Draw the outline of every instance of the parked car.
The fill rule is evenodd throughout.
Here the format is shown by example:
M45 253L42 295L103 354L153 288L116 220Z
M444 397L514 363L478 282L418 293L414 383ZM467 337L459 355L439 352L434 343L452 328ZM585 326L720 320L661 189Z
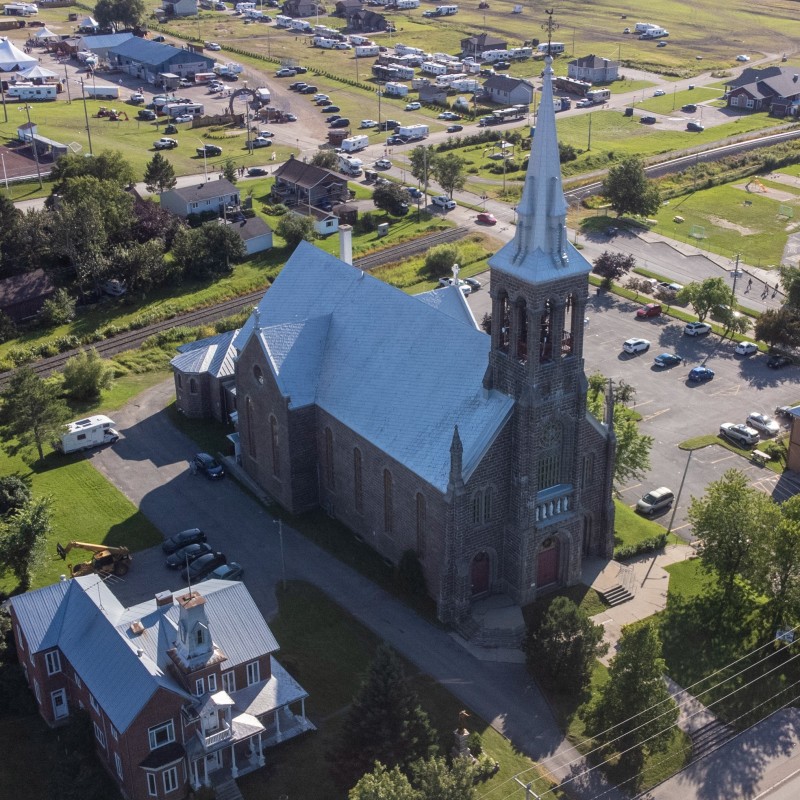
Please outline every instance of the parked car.
M182 531L170 537L163 542L162 547L163 552L167 554L172 554L181 548L193 543L201 543L206 541L206 535L200 528L190 528Z
M648 340L640 338L630 338L623 343L622 348L625 353L632 354L636 354L647 351L650 347L650 343Z
M192 121L194 117L190 114L183 114L177 116L173 118L173 123L187 123Z
M288 112L290 113L284 113L283 118L285 122L292 122L297 121L297 118L295 114Z
M247 172L248 176L254 177L257 176L263 176L268 174L268 170L263 167L259 167L255 166L257 167L252 167L248 168Z
M421 103L416 101L406 103L405 110L410 111L417 110L421 109Z
M257 148L268 147L272 146L272 142L270 138L259 136L254 138L251 142L251 148Z
M202 452L195 455L192 462L197 472L206 475L209 479L216 480L221 479L225 474L224 467L215 458L208 454Z
M223 553L219 552L208 553L198 558L182 571L181 576L184 581L198 581L208 576L210 572L222 565L227 564L227 558Z
M135 92L130 96L129 101L131 104L138 105L144 103L145 97L141 92Z
M179 82L179 87L183 88L187 88L193 86L194 86L194 82L186 78L181 78Z
M493 66L494 70L502 70L509 69L511 65L509 61L496 61Z
M758 431L744 424L724 423L720 426L720 435L732 442L734 444L741 447L751 447L758 443L759 439Z
M199 157L208 156L220 156L222 153L222 148L216 145L210 144L206 144L202 147L195 148Z
M458 285L462 293L465 297L470 295L472 291L471 287L464 279L459 279ZM443 277L439 279L439 287L447 287L454 286L454 279L451 277Z
M321 98L315 102L316 105L322 108L326 108L334 105L332 100L326 97L327 98Z
M178 133L178 129L176 125L172 124L168 124L164 129L164 134L174 135Z
M327 117L325 121L329 124L341 118L341 116L339 115L329 115L331 116Z
M437 118L440 119L450 121L456 121L461 119L461 116L458 114L450 111L446 111L439 114Z
M713 379L715 375L714 371L707 367L703 366L698 366L690 370L688 377L689 381L699 383L708 381Z
M457 202L453 200L445 195L440 195L432 197L432 204L445 210L451 210L457 207Z
M662 40L658 42L657 47L662 48L667 46L668 44L668 42Z
M213 51L219 51L222 49L221 45L215 42L205 42L205 47L210 50Z
M736 61L739 62L746 62L750 61L750 57L749 56L744 54L741 54L736 56Z
M712 329L710 324L703 322L691 322L686 324L684 331L684 335L693 336L700 336L709 334Z
M662 353L654 358L654 365L661 368L667 368L679 365L683 362L683 358L677 354L669 353Z
M463 131L463 125L458 124L454 124L447 127L446 130L447 133L453 133Z
M285 67L281 68L275 72L275 77L294 77L297 73L296 69L290 68Z
M497 221L496 217L492 214L487 212L480 212L476 218L476 222L486 225L491 226L495 225Z
M657 303L648 303L636 311L636 318L642 319L646 318L659 317L662 313L662 306Z
M258 131L258 136L264 138L273 138L275 135L275 133L271 131L266 129L263 129Z
M475 292L482 288L482 284L477 279L473 278L465 278L464 283L470 287L471 292Z
M166 38L162 35L158 35L154 37L152 41L157 42L164 42Z
M780 369L790 365L792 361L789 357L781 355L772 355L767 361L767 367L773 369Z
M777 435L780 431L780 425L775 419L759 412L751 412L746 419L746 425L756 430L765 435L770 436Z
M305 94L313 94L318 91L318 87L310 83L300 90L300 93Z
M396 120L388 119L381 122L378 127L380 131L385 131L394 130L400 126L400 123Z
M390 169L392 166L392 162L387 158L381 158L376 160L374 164L375 168L380 169Z
M593 104L591 100L586 99L582 99L576 103L576 108L584 108L591 107Z
M657 120L655 116L649 115L645 115L640 118L640 123L645 124L655 124Z
M339 107L332 104L322 107L321 110L324 113L337 113L341 110Z
M704 131L704 127L701 123L693 121L689 121L686 126L686 130L692 132L700 132Z
M652 516L659 512L667 509L674 502L674 493L668 487L659 487L643 496L636 504L636 511L641 514L647 516Z
M206 542L198 542L183 547L167 557L166 562L166 566L171 569L178 569L186 566L204 554L212 552L212 548Z
M288 88L293 91L296 91L309 85L303 81L297 81L289 84Z
M170 149L174 148L178 146L177 140L167 137L162 137L153 143L153 147L157 150Z
M144 121L154 121L157 117L156 112L152 110L148 109L140 109L137 114L137 119Z
M243 576L244 569L238 562L230 562L216 568L209 573L207 577L210 579L235 580L240 580Z
M339 118L329 123L331 128L344 128L349 127L351 121L347 118Z
M364 129L368 129L377 126L377 121L370 119L365 119L360 122L359 128Z
M692 103L687 103L689 104L684 104L681 108L682 111L690 113L693 113L697 111L697 105Z
M662 89L658 89L654 91L653 96L656 97L663 96L667 93Z
M758 346L754 342L742 341L737 344L734 350L735 355L739 355L748 356L758 352Z
M423 197L424 193L419 189L415 187L411 186L405 187L408 194L414 199L419 199Z

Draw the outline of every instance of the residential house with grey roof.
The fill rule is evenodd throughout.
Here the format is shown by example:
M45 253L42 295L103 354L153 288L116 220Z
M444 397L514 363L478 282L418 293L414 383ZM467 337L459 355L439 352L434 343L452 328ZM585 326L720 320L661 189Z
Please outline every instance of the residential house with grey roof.
M223 216L227 207L240 207L240 193L234 184L224 178L220 178L184 187L177 187L161 193L159 197L161 206L172 213L185 218L192 214L200 214L210 212Z
M547 591L580 582L583 557L611 557L615 514L611 487L616 443L610 403L601 422L587 412L583 348L590 262L568 241L552 92L552 58L545 59L542 99L513 239L490 258L491 334L487 335L456 304L465 305L456 285L434 291L426 298L412 297L351 265L346 229L340 259L302 241L233 341L238 424L237 459L257 486L294 514L321 507L394 565L410 550L418 559L439 618L477 643L497 645L525 635L521 607ZM503 596L514 630L495 631L474 614L475 604L492 595Z
M590 55L575 59L568 62L568 77L578 80L586 81L590 83L599 83L610 82L618 80L619 62L591 54Z
M800 73L794 68L775 66L762 69L754 68L747 68L735 79L727 83L726 101L728 107L744 111L767 111L774 117L797 116L800 108Z
M274 171L275 180L271 192L276 201L290 206L299 205L313 208L322 200L343 202L349 199L349 191L346 178L329 170L297 159L291 154L290 158Z
M78 709L86 709L91 719L99 758L116 782L123 796L132 800L185 797L191 789L210 785L213 772L228 770L233 778L265 766L267 748L314 728L305 715L305 692L274 658L279 646L243 583L210 579L189 590L160 592L151 600L125 609L98 575L68 579L8 600L19 658L41 715L50 726L64 723Z
M509 106L520 104L530 105L533 101L534 91L534 85L527 80L506 75L496 75L488 77L483 85L483 98L493 103Z
M479 34L468 37L461 40L461 49L463 57L480 57L485 51L492 50L506 50L508 46L508 41L484 32Z

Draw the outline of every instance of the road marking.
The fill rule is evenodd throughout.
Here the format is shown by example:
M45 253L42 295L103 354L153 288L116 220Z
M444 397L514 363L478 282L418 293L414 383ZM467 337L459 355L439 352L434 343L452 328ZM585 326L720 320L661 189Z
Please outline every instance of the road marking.
M682 525L675 527L671 528L673 533L677 531L681 530L685 528L691 527L691 524L687 522Z
M719 459L713 460L709 463L714 464L720 463L726 460L729 460L733 458L739 458L738 454L732 453L729 452L727 456Z
M635 489L642 486L641 482L624 488L620 491L620 493L624 493L632 489Z
M670 408L665 408L661 410L647 416L643 417L643 421L647 422L671 410Z

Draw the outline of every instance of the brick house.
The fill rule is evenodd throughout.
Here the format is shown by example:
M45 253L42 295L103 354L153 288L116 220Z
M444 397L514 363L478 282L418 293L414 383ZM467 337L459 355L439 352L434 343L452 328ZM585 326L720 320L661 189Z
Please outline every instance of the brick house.
M800 78L796 69L774 66L763 69L751 68L744 69L739 77L728 83L726 97L728 107L746 111L767 111L774 117L797 116L800 108Z
M463 57L468 57L479 58L485 51L492 50L507 50L508 44L506 40L491 35L484 32L461 40L461 49Z
M302 241L234 341L238 423L238 456L249 477L293 514L321 507L394 564L410 549L418 556L440 620L471 636L479 625L471 616L472 603L493 594L505 595L521 607L545 591L579 582L583 556L611 557L614 515L612 482L615 441L610 407L602 424L588 414L583 360L584 318L591 264L568 242L552 96L552 65L547 57L541 104L514 239L490 258L493 329L488 337L470 316L454 310L465 301L455 286L413 297L351 266L345 238L340 259Z
M490 102L507 106L522 104L530 105L533 101L534 87L530 81L505 75L492 75L483 84L484 97Z
M275 181L271 193L275 199L288 205L316 206L322 199L334 200L343 202L349 199L349 191L346 178L321 167L301 161L292 156L274 172Z
M64 581L8 600L20 661L42 717L51 727L66 721L76 709L87 709L93 725L99 758L116 782L122 795L130 800L185 797L191 789L210 784L210 774L226 769L233 778L265 766L264 750L314 727L305 717L305 692L273 657L279 646L243 583L211 579L189 592L161 592L154 599L130 608L124 608L97 575ZM296 715L289 706L300 706Z
M593 55L589 55L568 62L568 77L592 83L602 83L615 81L618 79L619 63L608 59Z

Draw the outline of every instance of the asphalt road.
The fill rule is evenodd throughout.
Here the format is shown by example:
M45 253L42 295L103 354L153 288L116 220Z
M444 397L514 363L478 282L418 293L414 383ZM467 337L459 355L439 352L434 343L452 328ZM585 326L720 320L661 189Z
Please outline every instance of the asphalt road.
M722 422L744 422L747 415L753 411L771 414L776 406L800 401L800 367L792 366L777 371L768 369L763 354L744 358L733 355L734 344L713 335L697 338L683 335L683 323L666 317L644 320L635 319L636 304L590 287L584 354L587 375L598 371L615 382L624 381L636 389L634 408L642 414L641 431L654 437L650 469L644 481L634 481L622 488L621 493L625 502L632 505L650 489L665 485L677 492L687 463L688 452L678 449L679 443L692 437L717 433ZM737 468L745 472L755 486L781 500L800 490L800 480L791 475L779 476L721 447L714 446L693 452L673 524L673 531L692 539L686 516L686 509L691 496L702 496L708 483L719 478L729 468ZM484 283L484 288L469 296L468 302L477 320L490 310L488 272L476 277ZM664 351L674 352L685 359L684 365L665 370L654 368L652 358ZM621 345L627 338L647 338L652 344L648 353L631 356L622 352ZM715 379L697 386L687 380L689 368L707 364L715 373ZM672 511L655 518L666 527L670 524Z
M169 380L137 397L135 401L114 415L122 437L114 447L91 453L92 463L134 503L166 536L194 525L206 530L210 544L246 566L244 581L267 620L277 612L274 590L281 577L281 550L278 527L266 509L232 480L212 483L188 470L187 460L194 452L194 444L173 427L163 409L173 396L173 383ZM545 760L548 771L562 780L578 773L583 762L572 746L564 740L543 698L523 665L478 661L447 632L428 623L367 580L313 545L287 526L282 527L287 578L307 581L322 589L352 615L502 732L523 752L537 760ZM110 587L126 606L166 589L179 589L180 576L165 569L163 552L157 547L137 554L130 573ZM571 784L574 795L589 800L610 790L595 771ZM613 800L621 796L612 787L606 797ZM313 696L306 707L314 718Z

